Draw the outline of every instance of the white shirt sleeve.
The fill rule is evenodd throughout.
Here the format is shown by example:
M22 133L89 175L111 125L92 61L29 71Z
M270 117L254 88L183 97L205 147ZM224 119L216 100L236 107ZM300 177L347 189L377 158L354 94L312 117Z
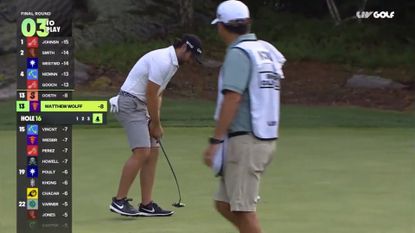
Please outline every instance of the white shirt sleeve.
M161 86L163 86L163 85L165 81L168 77L169 72L169 68L168 64L162 61L158 61L155 59L154 58L150 64L149 63L149 68L148 79L153 82Z

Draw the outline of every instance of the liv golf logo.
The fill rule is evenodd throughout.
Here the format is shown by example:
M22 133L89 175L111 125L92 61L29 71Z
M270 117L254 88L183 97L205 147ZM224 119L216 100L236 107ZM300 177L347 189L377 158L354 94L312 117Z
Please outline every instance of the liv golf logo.
M390 19L394 17L395 13L394 11L388 12L390 11L357 11L356 13L356 17L360 19L366 19L372 17L376 19Z

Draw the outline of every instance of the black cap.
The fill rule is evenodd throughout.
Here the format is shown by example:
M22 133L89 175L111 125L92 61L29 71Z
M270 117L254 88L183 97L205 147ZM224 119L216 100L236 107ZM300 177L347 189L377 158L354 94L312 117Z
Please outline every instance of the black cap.
M182 41L186 44L188 49L191 51L194 56L194 57L198 63L202 64L202 55L203 57L202 45L201 41L198 36L191 34L184 34L182 38Z

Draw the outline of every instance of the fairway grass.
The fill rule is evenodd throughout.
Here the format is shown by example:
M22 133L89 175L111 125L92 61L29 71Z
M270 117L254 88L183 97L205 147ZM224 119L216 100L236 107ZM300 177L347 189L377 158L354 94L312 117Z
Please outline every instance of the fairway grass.
M413 178L415 174L415 133L413 128L306 128L282 127L276 155L263 180L258 211L265 233L408 233L414 231L413 224L415 213ZM129 155L127 141L122 129L104 127L100 129L90 128L75 128L73 134L73 233L185 233L228 233L236 231L216 213L212 206L212 195L216 189L217 180L202 163L201 155L207 144L207 138L212 132L212 128L188 128L167 127L163 143L176 171L182 191L185 208L176 209L170 205L177 200L176 188L165 159L160 155L154 199L165 208L170 207L176 211L174 216L167 218L130 218L120 217L108 211L108 205L117 188L121 168ZM2 213L0 220L0 233L15 233L15 131L1 130L0 135L2 162L0 166L1 187L0 196L0 208ZM129 194L137 205L139 194L138 181Z

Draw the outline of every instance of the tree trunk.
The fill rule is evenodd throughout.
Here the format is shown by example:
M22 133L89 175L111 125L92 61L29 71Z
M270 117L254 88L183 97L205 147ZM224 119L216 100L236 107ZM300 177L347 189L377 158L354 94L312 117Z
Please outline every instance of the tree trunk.
M334 1L332 0L326 0L329 11L331 15L334 20L336 25L339 25L341 21L341 17L340 16L336 5Z
M191 30L193 26L193 11L194 13L193 6L193 0L179 0L179 8L180 26L185 30Z

